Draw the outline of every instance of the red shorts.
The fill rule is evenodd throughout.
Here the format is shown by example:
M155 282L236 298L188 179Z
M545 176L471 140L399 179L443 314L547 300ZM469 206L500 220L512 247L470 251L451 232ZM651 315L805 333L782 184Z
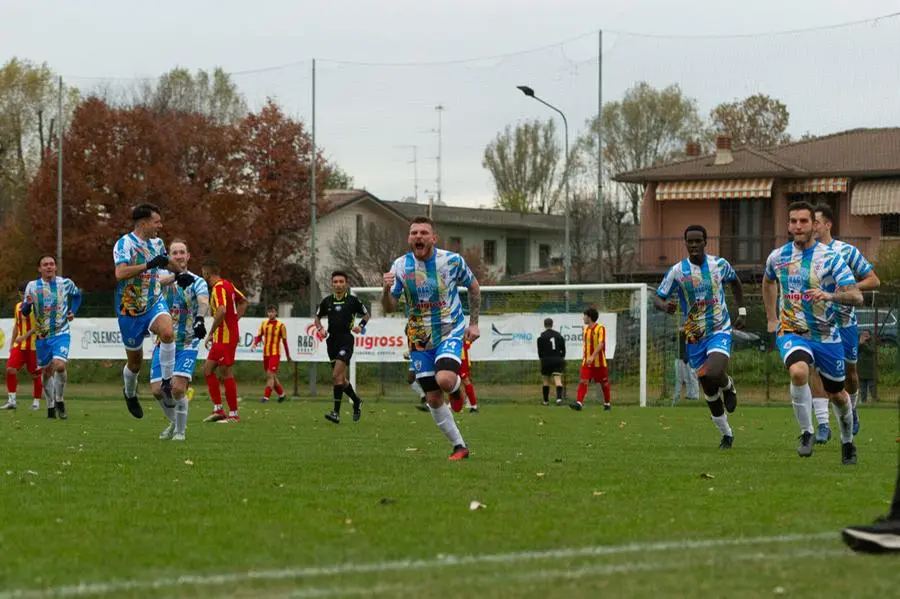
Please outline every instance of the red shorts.
M280 362L280 355L264 356L263 362L264 370L267 372L277 372L279 368Z
M214 342L211 347L206 360L211 360L222 366L231 366L234 364L237 344L229 344Z
M458 372L459 377L463 379L469 378L470 374L470 365L468 361L463 361L460 365Z
M10 353L7 364L7 368L11 368L18 370L25 366L30 374L38 371L36 354L36 350L24 350L14 346L10 351Z
M601 383L608 380L608 368L605 366L596 366L582 365L580 371L580 378L583 380L592 380L597 383Z

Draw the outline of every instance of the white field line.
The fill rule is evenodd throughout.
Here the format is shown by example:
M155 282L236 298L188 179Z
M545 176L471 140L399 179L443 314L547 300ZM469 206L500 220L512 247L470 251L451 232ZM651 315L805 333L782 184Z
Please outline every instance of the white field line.
M617 564L594 565L564 569L547 569L526 572L511 572L487 575L466 575L466 586L502 583L542 582L558 580L573 580L639 572L655 572L683 568L687 565L683 559L661 562L632 562ZM323 587L312 587L276 595L296 599L314 599L330 597L359 596L373 596L415 592L415 583L406 582L365 586ZM848 554L846 550L805 550L789 552L727 555L728 562L743 561L758 562L788 557L792 559L819 559L830 558ZM711 559L698 563L691 563L690 566L714 566L717 560ZM760 592L768 592L772 589L767 589Z
M103 595L132 591L186 587L207 587L256 581L298 580L349 574L394 572L482 564L514 564L533 560L563 559L636 553L678 551L764 544L780 544L839 538L837 533L779 535L774 536L651 542L548 550L476 555L449 555L426 559L413 559L363 563L347 563L324 566L301 567L203 575L186 575L148 580L115 580L104 582L87 582L43 589L21 589L0 591L0 599L41 599Z

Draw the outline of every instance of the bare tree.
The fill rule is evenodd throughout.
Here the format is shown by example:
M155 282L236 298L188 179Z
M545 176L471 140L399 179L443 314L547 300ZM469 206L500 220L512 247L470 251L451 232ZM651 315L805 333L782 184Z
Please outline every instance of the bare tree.
M383 222L369 222L364 227L358 240L345 226L339 229L335 237L328 245L334 260L333 268L346 271L353 285L380 286L383 274L397 257L408 250L406 242L406 226L401 224L387 224Z
M497 206L502 209L521 213L534 212L549 214L553 212L560 200L562 179L561 173L557 172L561 154L560 148L555 139L555 126L552 120L544 122L535 120L517 125L514 129L509 125L485 148L482 166L489 171L494 182Z

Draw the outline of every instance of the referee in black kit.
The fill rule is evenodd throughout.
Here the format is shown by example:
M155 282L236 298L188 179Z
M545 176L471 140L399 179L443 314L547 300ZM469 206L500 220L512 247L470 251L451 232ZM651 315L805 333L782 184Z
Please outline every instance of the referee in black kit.
M336 424L340 423L340 410L343 393L349 397L353 405L353 421L359 421L361 414L361 400L346 377L355 344L354 334L363 332L370 316L364 304L355 296L349 293L348 275L342 271L334 271L331 276L333 293L322 300L318 308L315 320L315 326L320 335L324 337L325 331L320 319L328 318L328 329L326 341L328 356L333 368L333 390L334 406L333 411L325 415L326 419ZM360 316L362 320L354 327L355 316Z
M556 405L564 405L562 375L565 370L566 345L564 337L557 331L553 329L553 319L548 317L544 319L544 330L537 340L537 346L538 356L540 360L543 383L542 391L543 395L542 404L546 406L549 405L550 378L553 377L556 390Z

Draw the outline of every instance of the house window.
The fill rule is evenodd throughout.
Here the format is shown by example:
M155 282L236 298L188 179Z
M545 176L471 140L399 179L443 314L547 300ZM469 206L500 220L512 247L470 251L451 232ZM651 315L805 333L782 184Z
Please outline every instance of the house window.
M462 241L461 237L449 237L448 244L448 249L453 252L460 253L462 249Z
M551 249L549 244L539 244L539 269L545 269L550 267L550 253Z
M771 202L766 198L727 200L720 200L720 225L719 254L733 264L757 264L763 261L768 252L774 244L772 225Z
M358 257L362 255L363 251L364 224L363 219L363 215L357 213L355 223L355 255Z
M484 240L483 245L483 257L485 264L492 265L496 264L496 240Z
M881 216L881 237L900 237L900 214L885 214Z

